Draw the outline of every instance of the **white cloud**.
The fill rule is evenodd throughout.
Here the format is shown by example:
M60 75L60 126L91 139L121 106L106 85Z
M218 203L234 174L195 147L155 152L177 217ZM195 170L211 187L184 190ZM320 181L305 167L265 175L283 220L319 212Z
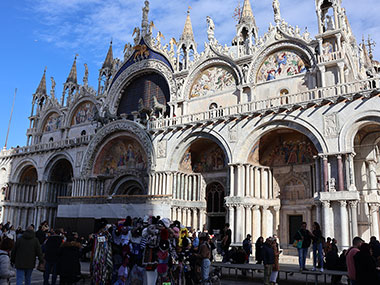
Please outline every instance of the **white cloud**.
M141 9L144 5L143 0L67 0L63 1L49 0L36 0L31 2L29 7L35 16L43 23L45 28L36 32L38 39L53 43L59 47L71 49L75 52L82 53L94 52L93 56L98 60L103 59L106 46L111 38L114 40L115 54L121 57L121 50L126 42L131 42L133 28L141 23ZM199 49L203 49L203 43L206 39L206 16L209 15L213 18L216 25L216 38L223 44L230 43L235 34L235 22L232 17L237 4L236 0L191 0L186 1L170 0L150 0L150 19L154 20L157 30L162 31L168 41L172 37L178 38L182 32L186 16L187 7L192 6L191 15L195 36L198 43ZM362 0L360 5L355 1L345 0L343 3L356 36L359 42L362 34L372 33L372 37L380 43L380 35L376 33L379 29L380 25L376 19L379 5L378 0ZM314 1L296 0L281 0L281 12L284 19L293 25L297 25L302 29L307 26L312 34L317 34L317 20L315 10ZM251 0L254 14L261 35L266 32L269 22L273 22L272 0L258 1ZM374 55L380 55L379 51Z

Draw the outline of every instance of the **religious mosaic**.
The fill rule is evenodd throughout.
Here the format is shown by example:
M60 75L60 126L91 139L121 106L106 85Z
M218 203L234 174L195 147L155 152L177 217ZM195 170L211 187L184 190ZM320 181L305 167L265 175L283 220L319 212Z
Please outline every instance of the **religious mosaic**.
M259 83L263 82L295 75L305 73L307 69L303 60L295 53L291 51L282 50L273 54L266 58L264 62L260 68L257 77L257 82Z
M224 154L222 150L216 145L203 151L192 151L190 147L185 153L181 161L180 166L180 170L187 172L197 172L195 173L206 172L217 171L225 168L226 164Z
M259 140L252 149L249 158L249 162L258 163L261 165L272 166L280 166L300 164L306 164L314 162L313 156L317 154L317 152L312 142L305 136L299 133L292 132L284 134L270 134Z
M75 125L92 122L94 118L94 116L96 112L96 107L93 103L89 102L84 102L86 103L81 104L74 114L71 125Z
M236 85L234 75L226 69L221 67L211 67L201 72L197 77L191 89L190 98L194 98L199 97L211 95L231 88Z
M128 169L132 169L143 170L147 169L147 160L146 155L142 148L134 139L127 137L118 137L111 141L106 144L102 149L96 160L94 170L94 174L113 175L114 173Z
M50 132L55 131L61 128L62 122L60 115L58 113L54 113L50 115L46 121L46 122L43 129L45 130L43 131Z

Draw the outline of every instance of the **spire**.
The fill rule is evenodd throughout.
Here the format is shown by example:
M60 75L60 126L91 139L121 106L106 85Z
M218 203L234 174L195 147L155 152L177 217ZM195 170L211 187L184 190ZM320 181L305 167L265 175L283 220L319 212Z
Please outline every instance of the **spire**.
M76 60L78 55L76 55L74 59L74 61L69 75L66 81L66 83L71 82L75 84L77 84L77 75Z
M189 7L187 12L187 16L183 32L181 37L180 40L190 40L194 41L194 36L193 31L192 24L190 16L190 11L191 7Z
M38 87L36 91L36 94L45 94L47 93L46 89L47 91L46 84L46 68L45 66L44 72Z
M240 24L244 22L249 22L253 21L254 25L255 24L255 20L253 14L250 2L249 0L244 0L244 2L242 10L241 17L239 23Z
M104 62L102 68L111 68L112 70L113 64L113 54L112 43L112 39L110 43L110 44L105 61Z

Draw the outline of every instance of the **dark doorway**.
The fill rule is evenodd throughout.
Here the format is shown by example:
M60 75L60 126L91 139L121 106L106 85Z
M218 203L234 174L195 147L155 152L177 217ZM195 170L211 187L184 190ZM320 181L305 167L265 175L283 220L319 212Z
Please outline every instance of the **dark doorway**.
M289 238L288 243L291 244L293 243L294 239L294 237L299 229L300 229L302 222L302 215L293 215L289 216Z
M214 230L221 230L224 228L225 220L225 216L226 212L224 204L224 192L225 194L224 188L221 184L217 182L213 182L207 186L206 191L207 210L208 220L208 229L210 232Z

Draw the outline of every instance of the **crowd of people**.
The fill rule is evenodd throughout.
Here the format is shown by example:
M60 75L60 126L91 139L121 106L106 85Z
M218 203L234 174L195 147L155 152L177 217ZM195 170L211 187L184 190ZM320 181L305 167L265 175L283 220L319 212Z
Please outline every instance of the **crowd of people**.
M220 234L210 235L205 229L197 232L180 224L180 222L153 216L146 216L142 218L133 218L129 217L114 224L110 224L103 218L97 230L86 239L74 232L69 234L62 229L51 230L47 222L43 222L36 231L32 224L24 232L20 228L16 230L9 223L0 225L1 236L0 249L0 284L8 284L10 278L16 276L17 284L31 284L31 277L37 258L39 262L37 269L44 272L44 285L56 285L58 275L61 284L75 284L82 278L80 261L90 260L90 273L92 284L100 285L111 284L115 285L136 284L209 284L220 276L217 271L210 273L210 266L217 252L221 254L225 263L248 263L253 250L250 233L242 242L242 247L231 247L232 233L227 222ZM375 237L371 237L370 244L365 243L359 236L354 238L352 247L339 253L336 239L324 238L318 223L314 223L311 232L307 228L307 224L303 223L294 238L294 246L298 249L300 270L306 270L306 257L311 246L313 251L313 270L333 270L348 271L348 276L352 285L371 284L380 284L380 243ZM264 265L264 284L276 285L278 276L280 251L277 236L273 235L265 240L262 236L255 242L255 256L257 263ZM339 284L342 276L333 276L331 284Z

